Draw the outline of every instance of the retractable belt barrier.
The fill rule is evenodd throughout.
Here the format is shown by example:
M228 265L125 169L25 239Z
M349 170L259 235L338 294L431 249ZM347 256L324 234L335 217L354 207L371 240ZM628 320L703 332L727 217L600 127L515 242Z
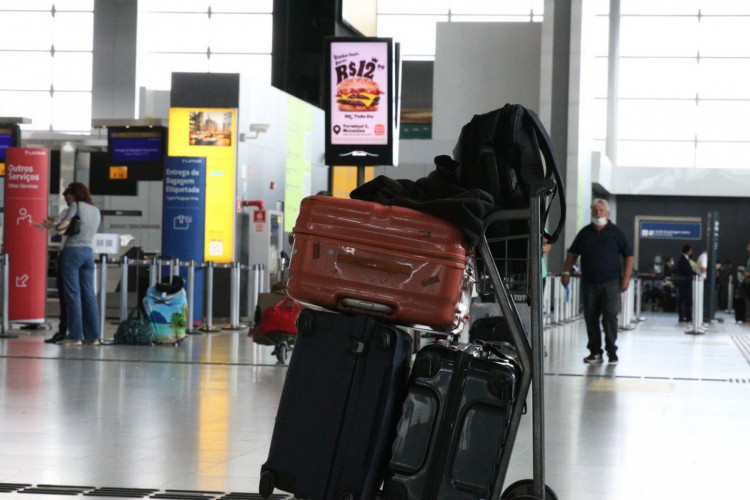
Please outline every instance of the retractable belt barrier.
M95 289L98 295L100 330L103 334L106 320L107 302L107 269L110 264L120 265L120 321L125 321L128 316L128 278L131 267L143 267L149 269L149 286L154 286L159 280L165 266L169 266L169 276L179 276L181 267L187 268L187 333L197 333L193 328L194 319L193 314L196 298L193 292L195 285L195 269L206 268L206 310L203 324L199 330L206 332L218 331L213 325L213 269L219 267L231 269L230 288L230 323L225 329L241 329L248 326L240 323L240 278L243 271L247 272L247 316L253 318L259 294L269 290L263 278L265 268L263 264L244 265L237 262L229 264L216 264L212 262L196 262L192 260L183 263L178 259L168 259L157 257L149 259L133 259L124 256L118 261L109 261L106 254L102 254L97 260L94 278ZM0 313L2 317L0 324L0 338L16 338L7 333L10 329L8 318L8 273L10 258L9 254L4 253L0 255Z
M100 330L104 331L106 316L107 294L106 290L107 276L107 267L110 263L119 265L121 274L120 285L119 318L121 322L128 318L128 278L131 267L143 267L149 269L149 287L156 285L166 268L170 279L175 276L179 276L181 268L185 267L187 271L186 293L187 297L187 333L196 334L203 332L216 332L220 329L213 326L213 310L214 268L230 268L230 323L221 328L227 330L239 330L249 326L240 322L240 277L242 272L247 272L248 296L246 305L248 316L252 317L259 294L264 291L263 272L265 268L264 264L243 265L238 262L223 264L217 264L211 261L203 263L156 257L148 259L132 259L124 256L120 261L109 261L103 253L96 263L97 292L99 296L100 320ZM201 328L194 328L194 319L195 299L203 300L203 297L194 297L195 269L205 268L206 274L205 300L206 308ZM7 330L7 279L5 271L8 259L7 254L1 254L0 259L0 267L5 291L2 295L3 331Z
M707 328L704 325L704 284L705 278L699 275L693 276L692 287L692 323L689 328L685 333L690 334L703 334L707 332Z
M563 286L561 276L547 276L544 281L544 310L545 326L552 326L566 324L577 320L581 318L580 303L580 277L576 276L571 276L567 287Z

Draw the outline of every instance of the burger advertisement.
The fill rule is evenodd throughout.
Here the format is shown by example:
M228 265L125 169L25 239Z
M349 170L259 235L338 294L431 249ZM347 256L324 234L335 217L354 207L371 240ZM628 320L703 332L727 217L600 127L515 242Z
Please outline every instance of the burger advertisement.
M391 39L362 38L356 39L332 39L328 42L326 91L328 96L326 110L327 139L326 162L331 165L377 165L392 164L393 106L393 61L393 44Z

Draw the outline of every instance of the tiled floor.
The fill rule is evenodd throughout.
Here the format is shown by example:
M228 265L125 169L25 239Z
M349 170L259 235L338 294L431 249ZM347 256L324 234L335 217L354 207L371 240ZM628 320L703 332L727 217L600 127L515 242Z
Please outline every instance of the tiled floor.
M266 457L278 400L286 372L266 347L255 346L241 331L191 336L179 348L130 346L64 347L42 343L47 332L16 332L17 339L0 339L0 483L45 484L97 487L123 487L204 491L205 498L221 498L223 493L257 491L259 469ZM685 335L673 316L650 312L646 321L620 335L620 364L584 366L585 334L582 321L546 330L546 480L562 500L642 500L748 498L747 461L750 438L750 327L732 323L712 323L706 336ZM520 429L507 482L532 476L530 416L526 416ZM52 499L54 495L24 493L12 489L0 495Z

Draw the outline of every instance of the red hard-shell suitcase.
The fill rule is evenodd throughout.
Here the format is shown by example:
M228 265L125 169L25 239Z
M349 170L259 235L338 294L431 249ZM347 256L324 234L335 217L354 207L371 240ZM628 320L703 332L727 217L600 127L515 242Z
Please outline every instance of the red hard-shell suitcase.
M434 216L403 207L388 206L366 201L313 196L303 199L294 230L294 244L289 271L288 294L300 302L334 310L372 314L403 325L423 325L438 331L453 330L461 326L470 298L470 288L466 249L460 229L452 224Z

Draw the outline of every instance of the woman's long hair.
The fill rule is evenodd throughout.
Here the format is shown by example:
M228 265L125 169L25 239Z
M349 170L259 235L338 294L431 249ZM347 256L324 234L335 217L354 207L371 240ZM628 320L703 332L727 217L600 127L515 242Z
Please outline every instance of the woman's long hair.
M91 194L88 188L85 184L78 182L72 182L63 193L63 195L71 195L76 202L84 202L89 204L94 205L94 202L91 196Z

